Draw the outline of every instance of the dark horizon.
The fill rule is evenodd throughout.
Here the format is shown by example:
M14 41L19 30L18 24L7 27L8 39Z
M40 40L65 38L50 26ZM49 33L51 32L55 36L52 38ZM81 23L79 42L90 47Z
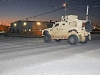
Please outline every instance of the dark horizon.
M20 0L22 1L18 0L0 0L0 11L1 9L0 18L0 24L6 23L10 23L14 21L22 19L29 18L29 20L33 20L34 22L34 20L47 21L53 20L54 21L59 21L61 18L61 16L65 15L65 10L63 9L58 10L60 11L56 11L54 12L53 10L59 9L59 7L62 7L65 2L65 0L57 0L59 1L51 0L42 0L44 1L38 0ZM70 14L74 15L78 15L79 17L79 19L85 19L86 15L86 8L88 4L89 6L89 18L93 23L95 25L99 25L100 27L100 20L99 22L100 16L100 1L98 0L81 0L83 1L77 0L66 0L67 2L66 1L67 5L67 14L72 15ZM33 17L37 15L39 15L41 16ZM45 13L46 13L48 13L46 15ZM51 13L49 13L46 12L49 12ZM52 12L50 12L50 11L52 11Z

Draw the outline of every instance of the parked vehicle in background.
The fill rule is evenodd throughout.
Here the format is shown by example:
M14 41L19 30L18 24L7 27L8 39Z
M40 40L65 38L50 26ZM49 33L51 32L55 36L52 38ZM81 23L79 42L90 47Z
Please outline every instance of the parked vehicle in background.
M5 33L5 31L0 31L0 34Z
M6 31L0 31L0 35L3 35L5 32Z

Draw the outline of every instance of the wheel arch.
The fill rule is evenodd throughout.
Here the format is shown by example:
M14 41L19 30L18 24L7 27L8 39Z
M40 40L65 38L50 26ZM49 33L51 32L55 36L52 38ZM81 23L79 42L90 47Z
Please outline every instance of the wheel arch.
M68 31L70 33L74 31L74 32L78 33L76 29L72 29Z
M77 36L78 38L78 34L77 30L73 29L71 30L69 30L68 33L69 35L67 36L73 35L73 34Z

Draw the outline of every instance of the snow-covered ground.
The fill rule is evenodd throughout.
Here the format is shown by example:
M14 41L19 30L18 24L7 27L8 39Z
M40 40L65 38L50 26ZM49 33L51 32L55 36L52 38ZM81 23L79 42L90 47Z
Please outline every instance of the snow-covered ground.
M53 41L52 42L47 44L43 42L43 38L28 38L12 37L8 37L0 36L0 75L100 75L100 38L96 36L96 38L94 35L92 40L86 44L80 44L73 46L69 45L66 40L61 41L60 43Z

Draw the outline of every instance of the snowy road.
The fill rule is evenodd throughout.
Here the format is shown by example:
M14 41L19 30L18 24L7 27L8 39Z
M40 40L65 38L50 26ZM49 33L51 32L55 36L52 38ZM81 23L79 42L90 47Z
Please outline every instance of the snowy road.
M69 45L66 40L61 41L60 43L53 41L51 43L47 44L43 42L43 38L28 38L12 37L8 37L0 36L0 75L100 75L100 37L93 37L92 41L91 41L86 44L80 44L73 46Z

